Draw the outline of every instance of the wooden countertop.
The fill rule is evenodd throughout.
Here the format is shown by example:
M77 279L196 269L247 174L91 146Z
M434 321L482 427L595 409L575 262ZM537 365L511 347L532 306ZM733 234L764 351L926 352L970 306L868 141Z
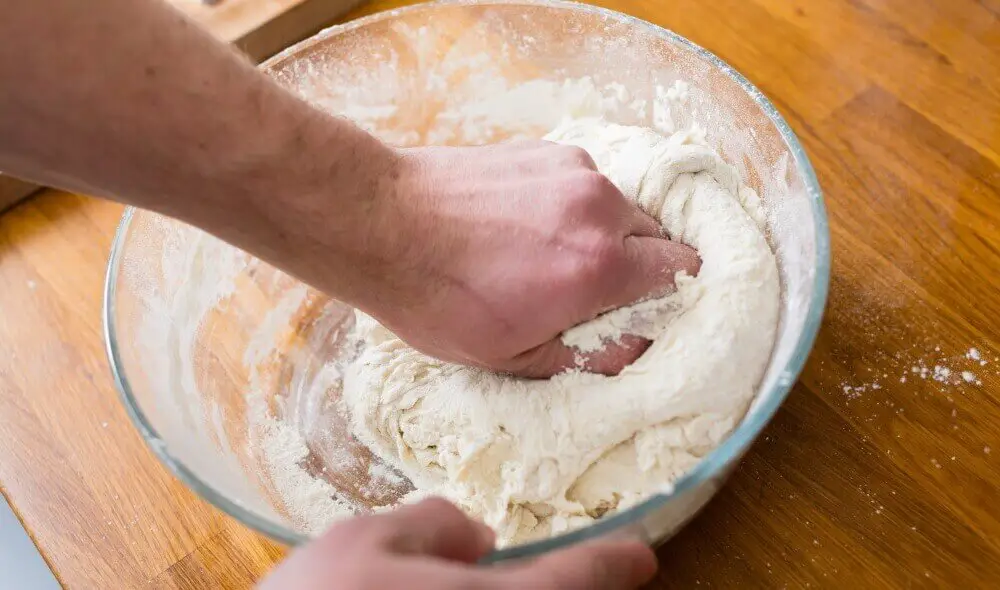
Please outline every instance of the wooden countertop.
M701 516L659 552L663 569L653 588L726 587L987 587L1000 576L1000 373L1000 1L993 0L675 0L606 0L601 3L670 28L721 56L756 83L777 105L806 146L827 197L833 237L833 275L827 316L813 355L789 399L727 486ZM61 581L69 588L247 588L283 554L281 549L213 509L172 477L147 450L117 400L103 351L100 312L103 272L120 206L50 191L0 218L0 485ZM381 0L356 11L355 16L401 3Z

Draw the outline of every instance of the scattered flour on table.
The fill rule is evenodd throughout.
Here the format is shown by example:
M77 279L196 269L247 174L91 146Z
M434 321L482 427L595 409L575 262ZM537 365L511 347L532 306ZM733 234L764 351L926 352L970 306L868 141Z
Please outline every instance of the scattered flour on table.
M963 385L982 386L982 381L974 370L989 365L989 361L983 358L979 350L974 347L962 354L949 356L942 353L941 345L937 345L930 351L916 356L910 363L903 363L900 369L900 358L894 358L891 363L878 363L870 380L855 379L841 382L840 387L846 398L850 401L860 399L864 394L879 390L890 376L889 370L893 371L892 378L904 385L929 380L940 385L939 393L947 393L953 388ZM892 364L892 367L880 367L884 364Z

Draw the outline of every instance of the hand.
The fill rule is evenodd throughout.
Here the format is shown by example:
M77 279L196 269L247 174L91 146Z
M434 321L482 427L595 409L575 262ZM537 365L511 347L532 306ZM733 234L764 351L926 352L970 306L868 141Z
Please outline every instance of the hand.
M404 151L396 166L394 191L377 201L375 225L368 231L384 238L387 264L381 284L372 287L382 298L368 312L414 347L437 358L535 377L547 377L576 364L573 352L559 341L560 333L605 311L674 289L674 274L683 270L694 276L701 264L696 252L687 246L665 239L658 223L629 201L599 172L585 150L541 141L534 141L473 148L423 148ZM593 372L615 374L645 351L648 341L629 336L586 358L584 367Z
M622 198L582 150L539 141L478 148L428 148L396 152L356 126L318 110L263 75L245 59L161 1L7 2L0 27L9 59L0 60L0 169L53 186L104 196L162 213L199 227L275 265L335 297L370 312L415 347L440 358L543 378L575 364L574 354L557 340L561 332L606 310L670 288L677 270L697 271L699 263L693 250L660 238L658 225ZM585 361L591 371L613 374L639 355L646 342L629 339ZM57 44L37 33L38 23L66 33ZM78 55L85 50L89 67L79 67Z
M489 528L466 517L461 511L445 500L431 499L389 513L356 518L334 526L324 536L296 551L260 584L259 590L390 590L401 588L412 590L507 590L529 588L533 590L630 590L648 581L655 573L657 565L654 553L643 544L632 541L605 541L582 545L545 555L532 561L498 566L478 566L474 563L493 548L493 533Z

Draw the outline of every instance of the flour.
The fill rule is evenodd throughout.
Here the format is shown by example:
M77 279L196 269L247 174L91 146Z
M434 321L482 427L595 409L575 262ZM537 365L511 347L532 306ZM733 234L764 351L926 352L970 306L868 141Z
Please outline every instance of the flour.
M698 277L678 276L676 293L610 313L564 334L564 341L588 349L627 330L654 340L640 359L613 377L571 371L546 380L524 380L439 361L414 350L360 312L358 324L369 345L345 373L343 393L356 435L385 461L407 476L421 492L443 495L496 530L501 545L545 537L585 525L608 512L628 507L678 479L719 443L744 415L767 364L778 323L779 281L775 259L757 222L759 201L739 180L739 175L702 142L698 133L681 132L666 138L649 129L611 125L592 118L569 122L546 137L551 140L581 146L591 153L600 171L663 226L669 235L698 249L703 261Z

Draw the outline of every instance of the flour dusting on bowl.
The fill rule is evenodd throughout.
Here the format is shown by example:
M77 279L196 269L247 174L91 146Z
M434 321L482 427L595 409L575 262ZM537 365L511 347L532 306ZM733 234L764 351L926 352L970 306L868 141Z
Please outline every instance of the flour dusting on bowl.
M385 140L400 146L431 144L466 145L543 135L567 117L600 116L616 123L656 127L665 134L698 126L707 141L763 199L771 246L777 257L782 286L781 318L774 350L751 411L726 442L659 495L569 535L497 552L495 560L529 554L615 530L627 530L652 540L671 534L708 501L783 398L811 345L825 298L828 257L825 218L814 176L796 140L770 104L727 66L677 36L637 20L594 7L557 3L456 2L403 9L332 29L271 59L263 69L322 109L353 119ZM280 540L295 543L313 535L338 517L393 506L413 489L409 482L353 439L339 398L343 371L359 352L351 309L201 232L149 213L129 210L118 233L109 272L107 311L110 355L129 411L157 453L178 475L211 501L244 522Z

